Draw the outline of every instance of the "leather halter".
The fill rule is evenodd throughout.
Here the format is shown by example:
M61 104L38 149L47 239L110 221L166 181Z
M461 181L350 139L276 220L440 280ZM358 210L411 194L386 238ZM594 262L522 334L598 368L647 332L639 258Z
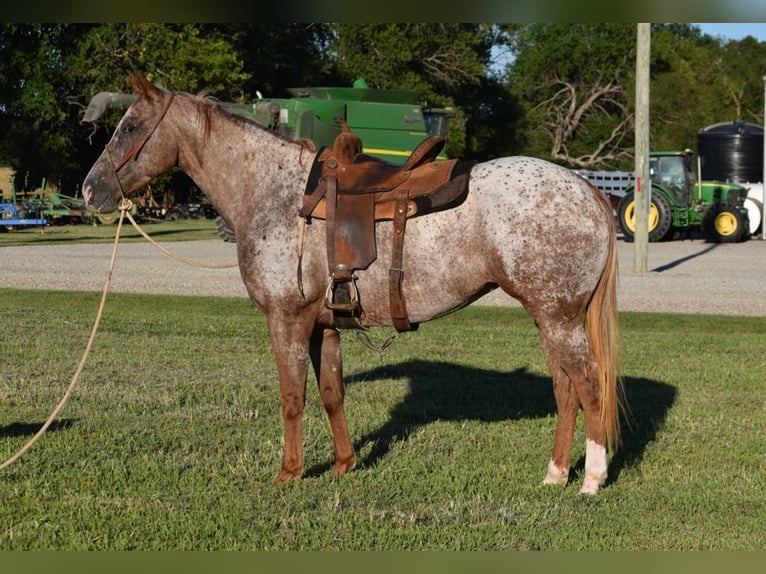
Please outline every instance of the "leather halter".
M172 91L166 105L153 126L141 140L136 144L122 161L115 167L114 164L111 160L111 154L109 150L109 143L105 146L109 157L112 164L115 175L126 163L137 156L148 140L151 137L166 114L175 97L175 93Z

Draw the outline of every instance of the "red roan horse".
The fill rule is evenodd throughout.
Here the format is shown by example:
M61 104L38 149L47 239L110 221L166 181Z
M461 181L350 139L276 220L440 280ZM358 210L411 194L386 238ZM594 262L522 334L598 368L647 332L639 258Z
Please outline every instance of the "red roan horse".
M584 412L586 451L582 493L595 494L607 477L607 452L619 443L619 377L617 372L616 241L612 211L602 195L578 175L562 167L531 157L506 157L478 164L471 170L468 195L460 207L412 219L407 226L403 267L407 273L403 288L410 319L415 323L443 316L464 307L497 286L518 300L535 320L552 378L557 411L555 440L544 483L562 485L568 481L571 447L579 409ZM106 147L83 182L83 197L94 212L113 212L123 198L145 187L152 179L176 166L189 175L235 232L241 277L253 302L265 313L278 368L284 426L284 454L278 482L301 477L303 469L302 423L309 363L313 367L332 430L335 452L334 472L343 475L355 466L355 456L345 417L340 336L325 301L328 278L325 222L317 220L302 227L298 214L316 150L305 142L282 137L201 97L168 91L135 74L130 78L138 98L127 110ZM390 221L377 224L378 259L358 274L358 292L363 294L366 326L392 325L387 289L393 229Z

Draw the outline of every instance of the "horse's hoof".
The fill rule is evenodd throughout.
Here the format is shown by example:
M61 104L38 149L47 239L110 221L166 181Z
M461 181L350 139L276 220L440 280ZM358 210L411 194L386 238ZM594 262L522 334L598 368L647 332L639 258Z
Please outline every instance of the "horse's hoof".
M334 471L337 475L341 476L352 470L356 465L356 461L354 457L350 457L352 458L342 461L336 461L334 467Z
M277 483L282 483L287 482L292 480L296 480L301 478L301 472L294 472L283 469L276 478L275 481Z
M549 485L562 486L566 484L568 480L568 469L562 469L557 467L552 460L549 463L547 473L543 481L543 485Z
M585 495L592 496L597 494L600 488L600 483L595 480L586 478L579 492L581 494Z

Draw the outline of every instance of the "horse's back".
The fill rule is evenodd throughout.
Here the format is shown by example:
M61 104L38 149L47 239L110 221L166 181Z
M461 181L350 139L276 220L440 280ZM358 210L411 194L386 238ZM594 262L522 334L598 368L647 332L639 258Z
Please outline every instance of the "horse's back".
M509 156L477 164L472 172L471 191L485 196L502 196L500 208L516 217L536 221L542 216L551 218L554 225L565 224L569 221L560 210L567 209L570 213L578 215L592 214L600 221L603 214L590 184L572 170L538 158L522 156ZM512 205L508 206L506 200L511 200Z
M611 228L603 198L598 197L599 192L583 178L571 170L537 158L521 156L510 156L478 164L472 173L470 192L474 194L479 203L477 207L486 217L496 222L494 229L507 228L512 237L518 237L528 245L530 240L541 240L547 249L553 244L570 243L590 238L607 246Z

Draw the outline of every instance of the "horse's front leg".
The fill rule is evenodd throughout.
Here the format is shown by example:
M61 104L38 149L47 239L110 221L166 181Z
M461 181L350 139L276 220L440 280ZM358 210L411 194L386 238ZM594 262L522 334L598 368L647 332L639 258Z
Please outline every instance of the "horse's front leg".
M301 477L303 468L302 417L305 405L309 355L309 343L311 328L306 322L282 316L278 317L269 316L269 329L276 360L280 385L280 392L283 421L284 447L282 467L276 481L282 482Z
M337 474L343 475L355 466L355 456L348 429L347 422L344 411L344 400L345 392L343 382L343 373L340 334L335 328L324 328L318 327L312 336L310 350L310 355L316 376L321 398L329 419L334 442L335 462L334 469Z

